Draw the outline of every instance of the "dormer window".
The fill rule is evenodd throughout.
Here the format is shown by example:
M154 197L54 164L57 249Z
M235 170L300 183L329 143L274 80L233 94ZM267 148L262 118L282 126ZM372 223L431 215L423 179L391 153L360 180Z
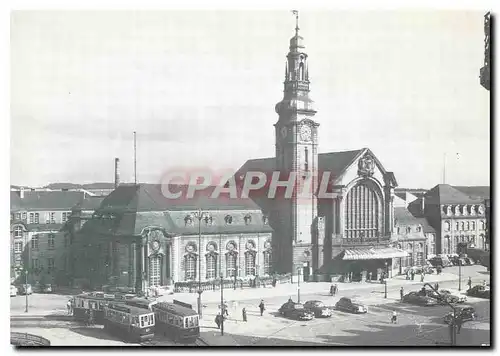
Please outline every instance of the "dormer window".
M208 215L203 216L205 217L203 218L206 225L212 225L213 221L213 220L212 216L207 214Z
M408 233L411 233L411 227L408 226L406 229L407 234Z
M249 214L245 215L244 220L245 224L247 225L251 223L251 216L252 215Z
M420 226L417 227L417 232L421 232L422 231L422 227Z
M226 215L225 217L225 221L226 225L228 225L232 224L233 220L232 216L230 215Z
M460 208L461 207L457 206L455 208L455 214L456 216L460 216Z
M268 225L268 217L267 215L263 215L262 217L263 223L264 225Z

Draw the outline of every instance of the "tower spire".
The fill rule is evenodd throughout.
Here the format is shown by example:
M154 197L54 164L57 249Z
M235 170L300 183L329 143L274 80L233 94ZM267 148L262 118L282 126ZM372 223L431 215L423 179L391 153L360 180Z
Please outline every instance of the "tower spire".
M299 24L299 14L298 10L292 10L293 15L295 15L296 19L296 26L295 30L296 32L296 36L298 36L298 32L300 28L299 27L298 22Z

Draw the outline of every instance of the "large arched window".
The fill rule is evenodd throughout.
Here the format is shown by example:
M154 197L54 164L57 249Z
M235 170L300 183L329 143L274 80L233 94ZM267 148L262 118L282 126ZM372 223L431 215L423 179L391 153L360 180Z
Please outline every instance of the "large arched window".
M256 272L256 255L255 251L249 251L245 252L245 275L248 276L255 276Z
M185 270L185 280L187 281L196 279L196 267L197 257L195 254L191 253L187 254L184 258Z
M237 256L237 252L233 251L229 251L231 252L226 253L226 276L229 277L235 277L236 275Z
M20 226L16 226L14 229L14 237L18 238L23 237L23 228Z
M449 230L450 232L450 223L449 221L445 221L444 226L444 231L448 232Z
M345 231L344 236L345 238L376 237L380 231L382 213L381 210L381 200L375 190L374 184L370 182L364 182L353 187L348 193L346 197L345 208Z
M217 254L213 252L206 254L206 278L209 279L213 279L217 277Z
M161 284L161 257L157 255L149 257L149 281L150 285L155 286L157 286Z

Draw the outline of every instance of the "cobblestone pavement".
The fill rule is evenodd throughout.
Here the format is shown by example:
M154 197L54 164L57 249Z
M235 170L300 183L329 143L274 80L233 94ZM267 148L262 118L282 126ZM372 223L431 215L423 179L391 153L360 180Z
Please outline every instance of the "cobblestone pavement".
M337 312L329 319L317 319L307 322L299 322L286 319L278 315L277 310L290 296L297 301L297 285L269 288L268 296L264 296L261 289L251 289L234 291L244 295L245 299L232 299L231 294L224 290L224 295L230 306L230 318L225 324L225 335L220 337L220 331L216 329L214 321L220 301L220 292L214 292L211 298L208 291L203 294L203 317L201 321L201 338L197 345L202 347L205 342L210 345L267 345L271 346L292 345L432 345L438 343L449 343L449 333L441 318L450 310L445 306L429 308L407 305L399 302L399 287L404 286L405 293L422 288L420 280L415 282L394 278L388 282L388 299L384 298L384 286L378 283L350 284L339 284L339 294L332 298L327 292L330 284L308 283L301 284L301 302L312 299L324 301L328 305L333 305L341 297L350 297L356 299L369 306L369 313L365 315L353 315ZM33 295L29 297L29 313L24 313L25 297L21 296L11 298L11 331L26 332L45 337L51 341L53 345L78 345L116 346L133 345L109 336L98 327L93 328L85 328L67 319L65 307L67 295ZM475 298L468 298L468 303L474 306L480 316L478 321L466 323L462 330L458 345L476 345L489 343L489 301ZM479 283L483 280L489 281L489 274L483 272L479 266L464 267L462 288L464 292L468 275L472 275L474 283ZM458 283L453 268L448 268L448 275L444 275L452 281L439 280L440 288L456 290ZM187 299L185 294L177 294L168 297L192 303L196 309L196 296L187 294L193 299ZM179 346L167 340L155 338L150 344L156 346ZM393 309L399 313L398 325L390 324L389 319ZM261 298L265 299L266 309L264 316L260 316L258 305ZM241 318L241 310L244 306L247 310L248 322L243 322ZM426 280L434 284L438 276L429 276Z

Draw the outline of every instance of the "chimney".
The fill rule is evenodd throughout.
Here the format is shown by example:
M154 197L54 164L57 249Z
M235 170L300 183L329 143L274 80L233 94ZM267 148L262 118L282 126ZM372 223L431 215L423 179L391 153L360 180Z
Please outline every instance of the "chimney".
M21 199L24 199L24 187L20 187L20 194L19 194Z
M115 180L114 185L115 189L119 186L120 182L119 169L119 158L115 158Z
M423 216L425 213L425 196L422 196L421 201L421 212Z

